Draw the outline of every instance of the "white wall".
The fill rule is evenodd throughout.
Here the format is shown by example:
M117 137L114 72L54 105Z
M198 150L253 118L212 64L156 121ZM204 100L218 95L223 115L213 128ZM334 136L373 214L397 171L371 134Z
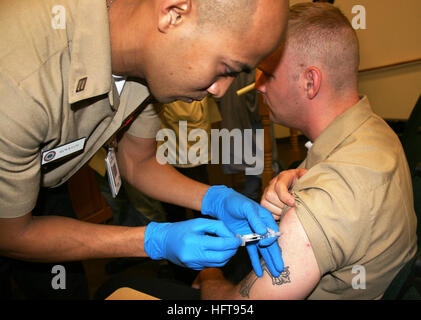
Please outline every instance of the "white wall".
M359 80L359 89L360 93L367 94L371 103L373 110L382 117L390 119L407 119L421 94L421 62L420 62L400 66L360 73Z

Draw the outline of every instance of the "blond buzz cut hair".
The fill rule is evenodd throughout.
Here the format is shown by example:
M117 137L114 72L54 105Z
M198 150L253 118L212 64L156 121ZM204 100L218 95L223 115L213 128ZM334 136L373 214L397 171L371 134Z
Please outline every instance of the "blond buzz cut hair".
M352 85L354 89L357 84L359 61L359 47L357 35L351 24L344 14L336 7L329 3L317 2L319 3L300 3L290 7L287 37L288 46L292 46L294 51L304 65L316 65L318 63L324 67L333 88L340 90L344 89Z

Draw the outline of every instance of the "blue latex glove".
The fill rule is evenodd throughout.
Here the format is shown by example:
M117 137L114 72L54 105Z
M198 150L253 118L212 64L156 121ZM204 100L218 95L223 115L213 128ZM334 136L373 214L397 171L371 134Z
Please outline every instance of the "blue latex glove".
M254 232L263 235L267 233L267 228L277 231L279 229L271 213L257 203L233 190L225 186L211 186L206 193L202 202L202 213L217 218L225 223L225 224L233 233L242 235L249 234ZM262 239L256 244L248 244L247 248L252 264L254 270L257 276L261 277L263 273L258 252L260 252L268 267L273 276L278 277L283 270L284 266L281 251L277 242L277 236L270 238Z
M180 222L172 223L160 223L150 222L146 229L145 234L144 249L150 258L155 260L166 259L180 266L187 267L192 269L199 270L209 267L221 267L227 263L230 258L234 255L241 244L241 240L229 231L222 221L200 218ZM212 234L217 236L206 235Z

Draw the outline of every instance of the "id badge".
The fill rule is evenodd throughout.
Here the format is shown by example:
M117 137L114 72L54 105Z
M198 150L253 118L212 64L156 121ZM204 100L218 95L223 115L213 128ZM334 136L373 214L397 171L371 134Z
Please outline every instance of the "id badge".
M106 158L105 158L107 174L111 192L113 198L115 198L117 195L120 189L121 185L121 179L116 159L114 148L109 148L108 154Z

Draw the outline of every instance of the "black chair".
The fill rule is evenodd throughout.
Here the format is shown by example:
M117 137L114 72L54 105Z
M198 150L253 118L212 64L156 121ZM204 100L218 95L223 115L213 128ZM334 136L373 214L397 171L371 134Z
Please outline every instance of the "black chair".
M383 295L382 300L421 300L421 294L417 289L414 284L415 279L417 276L415 271L417 262L421 262L421 255L418 251L418 254L407 263L399 272L395 277Z
M414 285L414 280L421 277L421 194L421 96L420 96L409 118L404 132L402 138L402 143L408 162L412 178L414 197L414 206L418 221L417 235L418 239L418 252L414 258L406 264L394 279L384 294L383 299L387 300L406 299L421 299L421 294L416 289Z
M408 122L402 138L402 143L407 159L412 178L414 197L414 206L418 221L417 235L418 237L418 248L420 251L421 243L421 96L420 96L408 120Z
M409 118L402 138L402 142L408 162L411 173L414 178L416 172L416 168L421 162L421 105L421 96L420 96Z

